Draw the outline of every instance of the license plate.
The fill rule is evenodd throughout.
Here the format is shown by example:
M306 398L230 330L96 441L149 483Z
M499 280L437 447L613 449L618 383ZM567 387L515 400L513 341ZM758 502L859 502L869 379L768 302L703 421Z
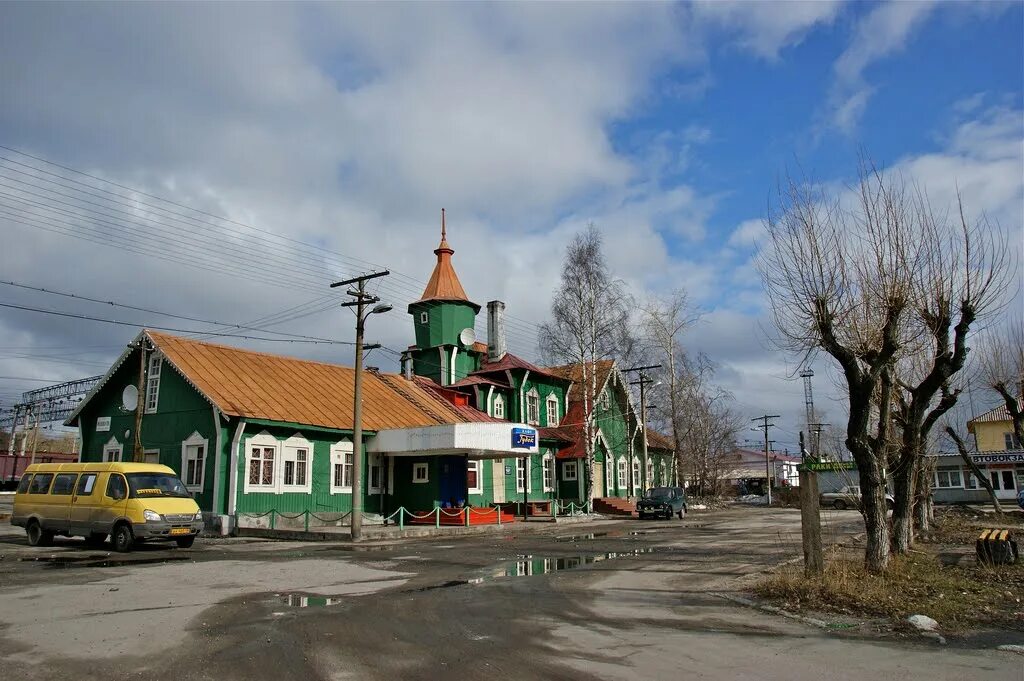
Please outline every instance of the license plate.
M191 533L191 530L188 528L174 528L170 530L169 534L173 536L176 535L186 535Z

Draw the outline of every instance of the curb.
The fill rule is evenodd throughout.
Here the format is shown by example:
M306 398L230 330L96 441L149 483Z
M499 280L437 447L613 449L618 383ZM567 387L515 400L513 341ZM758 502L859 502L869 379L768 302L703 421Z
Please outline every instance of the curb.
M824 629L829 629L829 624L822 620L804 616L773 606L758 603L750 599L720 592L710 592L711 596L721 598L743 606L749 607L772 614L781 616L813 626Z

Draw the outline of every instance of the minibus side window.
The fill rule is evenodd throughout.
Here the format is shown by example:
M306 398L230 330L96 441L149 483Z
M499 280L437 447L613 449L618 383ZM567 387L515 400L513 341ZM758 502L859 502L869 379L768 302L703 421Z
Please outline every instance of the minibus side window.
M62 473L57 475L53 483L50 495L71 495L76 483L78 475L74 473Z
M127 485L125 479L120 474L111 474L107 484L106 496L115 500L121 500L127 498Z
M97 475L96 473L85 473L79 478L78 487L76 493L77 496L87 496L92 494L94 488Z
M32 474L25 474L21 479L18 487L16 493L23 494L27 492L29 488L32 478Z
M46 494L53 478L53 474L47 473L38 473L34 475L29 491L30 494Z

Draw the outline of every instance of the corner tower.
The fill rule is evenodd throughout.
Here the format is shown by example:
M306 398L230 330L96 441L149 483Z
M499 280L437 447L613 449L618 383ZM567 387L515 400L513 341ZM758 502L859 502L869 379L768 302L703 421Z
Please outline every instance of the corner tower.
M476 342L474 329L476 316L481 306L469 300L452 265L451 256L455 253L446 240L445 212L442 208L440 245L434 250L437 260L429 281L420 299L410 304L407 310L413 318L416 344L407 351L404 362L412 362L412 373L425 377L441 385L449 385L457 382L479 367L481 355L487 354Z

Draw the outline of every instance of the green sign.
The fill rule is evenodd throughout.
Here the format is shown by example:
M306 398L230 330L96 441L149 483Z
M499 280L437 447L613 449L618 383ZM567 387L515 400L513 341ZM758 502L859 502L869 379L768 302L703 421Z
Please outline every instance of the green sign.
M828 471L834 471L855 470L856 466L855 462L843 462L827 461L823 462L813 461L808 461L798 466L798 470L819 472Z

